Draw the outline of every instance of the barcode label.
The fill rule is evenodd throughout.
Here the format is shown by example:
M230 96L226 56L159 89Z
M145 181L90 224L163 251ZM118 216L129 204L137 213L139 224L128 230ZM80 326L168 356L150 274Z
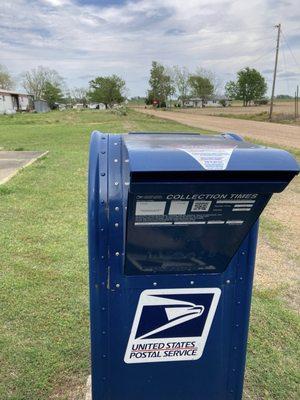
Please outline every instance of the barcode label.
M191 210L193 212L206 212L208 211L210 207L212 202L210 201L194 201Z

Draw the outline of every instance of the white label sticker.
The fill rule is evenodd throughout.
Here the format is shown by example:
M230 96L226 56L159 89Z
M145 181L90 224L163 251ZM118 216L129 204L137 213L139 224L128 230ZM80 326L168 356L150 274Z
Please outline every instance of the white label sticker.
M169 211L169 215L185 215L187 210L188 204L189 206L189 201L171 201L171 203Z
M209 209L211 205L212 201L194 201L191 210L193 212L207 212Z
M136 204L136 214L137 216L150 215L164 215L164 214L166 203L165 201L138 201Z
M197 360L202 356L206 342L217 307L221 293L220 288L196 288L192 289L170 289L146 290L141 293L135 315L124 359L125 363L138 363L157 362L176 361Z
M225 170L227 166L233 151L236 146L232 147L217 147L213 148L207 147L199 148L190 146L190 147L180 149L189 154L199 162L205 169L210 170Z

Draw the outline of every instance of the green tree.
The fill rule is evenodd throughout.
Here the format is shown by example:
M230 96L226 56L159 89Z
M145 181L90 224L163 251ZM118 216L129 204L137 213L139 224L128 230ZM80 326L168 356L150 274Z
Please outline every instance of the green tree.
M147 103L152 105L154 100L158 101L158 106L162 107L166 106L167 101L170 96L176 92L174 86L173 81L170 74L165 67L161 64L153 60L152 67L150 73L149 86L150 84L150 90L148 90L148 96Z
M213 95L214 91L214 85L210 77L206 76L200 72L201 73L192 74L189 78L189 84L191 88L191 92L193 96L201 98L204 100L208 98Z
M237 98L237 94L238 88L236 82L232 81L230 81L226 83L225 88L225 94L227 98L231 99L235 99Z
M46 82L44 86L43 93L43 99L46 100L50 108L53 109L55 108L56 104L57 103L63 100L63 95L60 87L55 85L50 82Z
M90 100L97 103L103 103L106 108L111 107L115 104L119 104L123 102L125 98L124 95L126 89L125 82L123 79L116 75L104 77L97 77L89 82L90 88L88 95Z
M237 78L236 82L231 81L227 83L225 87L226 93L228 97L243 101L243 106L247 107L251 102L260 100L265 96L267 89L267 84L265 79L258 70L247 67L237 72Z
M9 90L14 88L15 85L11 76L7 70L3 65L0 65L0 88L5 90Z

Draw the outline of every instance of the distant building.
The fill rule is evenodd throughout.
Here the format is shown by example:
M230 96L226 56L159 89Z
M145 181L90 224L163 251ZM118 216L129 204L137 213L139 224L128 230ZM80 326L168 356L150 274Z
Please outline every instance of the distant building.
M229 99L222 97L213 97L208 99L196 98L191 98L183 102L184 107L204 108L207 107L225 107L231 105L231 101Z
M82 103L76 103L78 104L74 104L72 108L75 109L84 109L84 104Z
M50 110L50 108L47 102L48 101L42 100L35 100L34 103L34 108L37 113L42 113L49 112Z
M61 111L65 111L67 108L67 104L61 103L57 103L57 108Z
M104 110L106 109L105 104L101 103L90 103L87 105L89 109L93 109Z
M5 90L0 88L0 114L11 114L15 113L19 111L29 111L33 109L33 96L28 94L13 91Z

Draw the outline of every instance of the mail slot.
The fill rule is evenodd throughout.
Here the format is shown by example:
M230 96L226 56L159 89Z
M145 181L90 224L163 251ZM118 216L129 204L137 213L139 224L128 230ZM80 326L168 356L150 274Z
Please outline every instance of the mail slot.
M235 134L224 134L211 136L194 134L133 133L121 135L93 132L90 146L88 216L92 374L93 400L154 400L237 400L242 398L248 329L259 217L273 193L282 191L299 171L297 163L288 152L256 145L244 141Z

